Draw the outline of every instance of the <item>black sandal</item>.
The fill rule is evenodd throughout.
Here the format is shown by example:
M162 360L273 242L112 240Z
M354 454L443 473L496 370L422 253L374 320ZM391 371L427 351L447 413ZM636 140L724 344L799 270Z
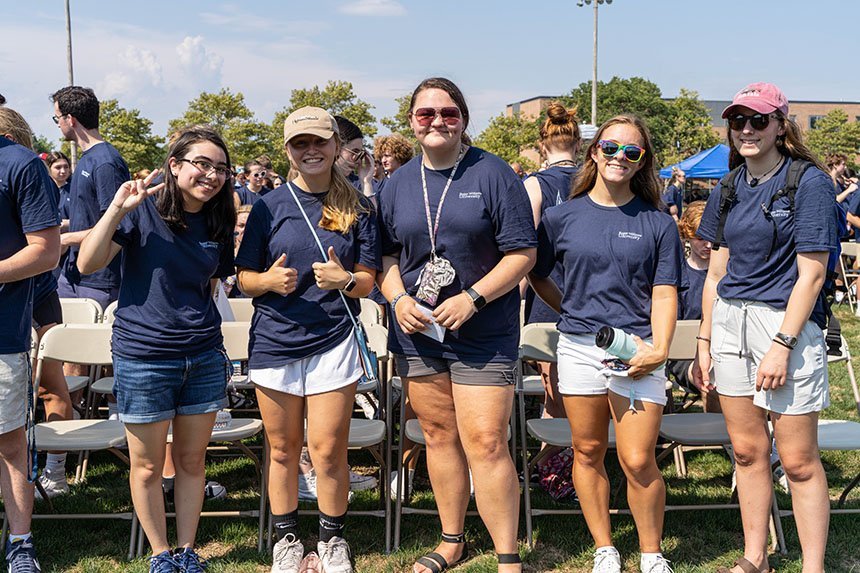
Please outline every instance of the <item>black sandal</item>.
M470 558L468 544L465 538L465 533L456 534L456 535L447 534L443 532L441 535L442 541L452 544L464 544L460 558L450 564L442 555L434 551L416 560L416 564L420 565L428 569L433 573L440 573L465 562Z

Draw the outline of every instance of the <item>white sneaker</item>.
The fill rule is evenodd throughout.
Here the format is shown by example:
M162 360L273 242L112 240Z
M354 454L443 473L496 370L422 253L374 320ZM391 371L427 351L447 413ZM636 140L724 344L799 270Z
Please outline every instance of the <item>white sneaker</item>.
M322 565L322 570L326 573L353 573L351 552L348 543L342 538L338 537L334 537L327 543L322 541L318 542L318 551Z
M371 394L356 394L355 401L358 404L366 418L372 420L377 418L379 404L377 399Z
M229 411L223 410L219 410L216 414L216 418L213 427L213 431L227 430L231 425L232 417Z
M294 534L288 533L285 537L277 542L273 548L273 564L271 569L271 573L299 573L299 567L303 557L304 550L301 541L298 540Z
M643 560L640 561L640 569L641 573L674 573L669 564L669 561L660 555L652 559L649 559L650 563L647 563Z
M312 470L307 473L299 473L298 480L298 496L300 500L307 501L317 501L316 475L314 470Z
M70 490L65 475L59 476L55 476L44 471L43 474L39 477L39 481L49 498L53 498L62 495L68 494ZM38 488L35 488L35 494L37 499L43 499L41 493Z
M408 470L407 476L407 483L403 484L403 488L401 491L401 499L403 500L407 499L413 488L413 482L415 470ZM390 473L390 497L392 501L396 501L396 492L398 476L398 471L396 470Z
M619 554L615 547L602 547L595 552L594 557L592 573L621 573L621 559Z
M360 491L373 489L377 487L378 483L377 479L373 476L357 474L351 471L349 472L350 482L350 491Z

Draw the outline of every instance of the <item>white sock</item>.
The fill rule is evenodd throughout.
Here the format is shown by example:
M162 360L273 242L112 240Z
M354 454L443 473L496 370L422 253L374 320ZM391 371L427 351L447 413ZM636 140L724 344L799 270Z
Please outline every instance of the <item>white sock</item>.
M640 569L643 571L648 571L653 564L660 558L662 558L662 553L658 552L659 553L641 553L640 558Z
M59 454L49 453L46 458L46 463L44 468L45 472L57 476L65 477L65 467L67 454L64 452Z
M596 548L595 553L610 553L619 554L616 548L615 547L610 545L611 546L604 546Z
M31 537L31 531L20 535L10 534L8 538L10 543L14 544L14 543L25 540Z

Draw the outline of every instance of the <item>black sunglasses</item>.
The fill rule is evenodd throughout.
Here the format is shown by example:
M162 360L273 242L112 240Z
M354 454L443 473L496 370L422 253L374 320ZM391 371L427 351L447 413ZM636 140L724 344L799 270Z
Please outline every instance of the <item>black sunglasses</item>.
M769 124L772 114L767 114L755 113L757 114L748 115L738 114L728 118L730 128L735 131L743 131L748 121L754 130L759 131L766 129Z

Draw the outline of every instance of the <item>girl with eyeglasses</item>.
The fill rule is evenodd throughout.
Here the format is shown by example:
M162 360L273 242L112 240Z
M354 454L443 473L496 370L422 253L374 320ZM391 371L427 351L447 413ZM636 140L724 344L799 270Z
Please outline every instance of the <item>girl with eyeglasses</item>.
M82 243L77 263L85 275L105 266L122 249L122 277L112 339L114 386L121 421L125 426L131 463L130 484L134 508L153 549L149 571L160 573L202 573L205 565L193 549L204 494L206 450L218 410L226 406L226 389L232 366L222 347L221 320L211 293L217 281L233 274L233 231L235 220L229 155L225 143L215 131L202 125L181 131L171 145L165 162L163 183L148 187L159 173L158 169L145 179L122 184L106 212ZM162 481L167 435L172 423L173 457L176 471L174 492L178 549L174 552L168 542Z
M574 453L573 479L585 519L596 546L593 567L595 573L620 573L622 559L612 543L609 513L609 482L604 466L610 420L614 424L619 461L627 479L627 498L638 530L642 573L671 573L667 560L660 554L666 489L654 455L666 395L664 365L675 327L683 252L674 219L660 211L660 187L656 175L651 139L644 123L634 116L618 115L602 125L586 151L584 164L573 182L570 200L545 212L538 230L538 259L529 277L535 292L560 315L558 326L560 333L557 352L559 389L570 426ZM604 326L622 330L635 339L635 355L622 364L596 344L595 334ZM562 266L561 290L550 277L557 264Z
M702 321L698 339L698 367L694 372L699 384L718 392L734 452L744 537L744 554L730 572L769 571L766 548L772 493L770 418L783 469L788 477L805 571L823 571L829 518L829 499L826 478L819 456L817 437L818 413L829 404L827 361L823 330L826 326L826 309L822 289L830 253L837 246L835 187L804 143L798 125L788 117L788 101L776 85L756 82L739 91L722 115L728 122L728 137L735 194L721 225L721 184L711 193L697 236L714 243L702 301ZM796 161L810 162L798 184L793 200L782 192Z
M396 171L379 194L383 256L380 290L390 303L389 346L426 439L428 469L442 526L442 542L413 566L416 573L437 573L470 558L463 529L470 494L469 473L471 467L478 510L493 540L501 572L521 571L517 545L519 481L506 443L513 396L520 322L520 297L517 285L534 262L536 236L527 197L522 183L503 160L471 145L466 132L470 114L461 90L448 79L434 77L423 81L412 93L409 109L410 122L423 154Z

